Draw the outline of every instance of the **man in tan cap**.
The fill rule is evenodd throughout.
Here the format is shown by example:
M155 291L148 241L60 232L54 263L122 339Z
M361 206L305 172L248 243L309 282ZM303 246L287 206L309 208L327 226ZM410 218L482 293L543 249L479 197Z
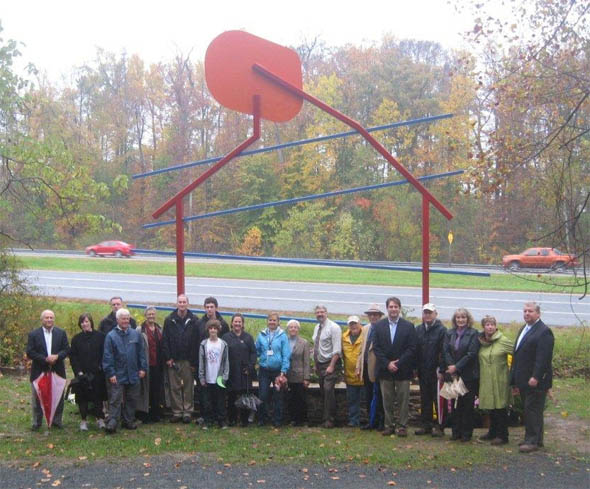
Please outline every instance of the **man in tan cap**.
M364 430L376 429L382 432L384 419L383 404L379 384L376 380L375 366L376 362L375 356L372 350L372 340L373 326L381 319L384 314L376 303L372 303L364 313L369 318L369 324L363 327L361 339L362 341L362 348L358 363L358 367L360 371L360 376L363 380L364 384L367 414L369 412L369 418L367 423L360 428Z
M422 316L423 322L416 327L417 339L417 368L420 388L421 406L421 417L422 427L416 430L414 434L421 435L443 436L443 426L440 422L444 413L439 412L439 408L437 392L437 367L442 373L442 352L444 340L447 330L437 317L437 311L435 305L427 302L422 309ZM438 423L433 422L433 402L436 408Z

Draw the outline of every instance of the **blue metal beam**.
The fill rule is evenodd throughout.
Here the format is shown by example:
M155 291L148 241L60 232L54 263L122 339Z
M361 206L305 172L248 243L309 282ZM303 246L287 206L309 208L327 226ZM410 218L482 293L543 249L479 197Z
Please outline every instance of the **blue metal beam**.
M240 154L239 157L268 152L276 150L329 140L337 138L346 137L359 134L355 131L348 131L340 133L286 143L268 147L245 151ZM213 157L202 160L186 163L152 171L133 175L132 179L138 179L165 173L217 162L224 157ZM445 114L397 122L368 128L367 131L371 132L412 125L440 120L453 117L452 113Z
M234 255L227 255L207 253L185 252L183 256L188 257L212 258L216 259L254 261L262 262L302 264L350 268L374 269L379 270L391 270L415 272L422 272L422 267L408 267L385 265L380 265L356 263L305 259L270 257L257 257ZM431 268L429 272L436 273L475 276L490 277L490 274L486 272L474 272ZM142 249L133 249L134 252L140 254L151 254L167 256L176 256L176 252L172 251L158 251Z
M247 206L222 210L194 216L188 216L183 218L183 222L187 222L214 217L270 207L296 203L347 194L378 189L407 184L408 180L403 180L398 181L359 187L320 194L309 195L296 198L281 200L282 201L269 202ZM464 173L463 169L454 171L438 174L419 177L418 180L422 181L426 181L454 176ZM147 229L175 224L175 219L142 225L142 227Z

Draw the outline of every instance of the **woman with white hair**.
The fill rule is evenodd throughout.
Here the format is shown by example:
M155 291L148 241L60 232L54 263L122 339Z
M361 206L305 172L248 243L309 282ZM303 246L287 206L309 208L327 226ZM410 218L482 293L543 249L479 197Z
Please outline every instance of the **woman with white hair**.
M307 416L306 397L306 391L309 385L310 373L310 344L299 335L300 329L300 322L292 318L287 324L288 337L291 349L291 360L290 367L287 373L288 385L288 410L292 425L297 426L303 425L306 421Z

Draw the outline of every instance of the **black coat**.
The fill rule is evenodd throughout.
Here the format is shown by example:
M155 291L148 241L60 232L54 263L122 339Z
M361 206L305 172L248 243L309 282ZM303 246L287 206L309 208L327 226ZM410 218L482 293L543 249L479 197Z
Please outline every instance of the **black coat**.
M254 341L251 335L244 331L239 337L233 332L228 332L221 338L228 344L229 370L229 377L228 388L233 391L240 391L252 388L252 381L255 374L255 368L257 357L256 349Z
M209 320L208 316L205 313L198 322L199 345L204 339L208 339L209 335L207 330L206 325ZM223 318L220 313L216 311L216 319L221 323L221 328L218 333L218 337L221 338L226 334L230 332L230 329L228 324Z
M436 319L432 325L426 330L424 322L416 327L417 340L416 359L416 367L420 378L430 377L436 374L437 367L442 371L444 366L443 355L443 350L444 342L447 330L440 320Z
M85 373L96 373L102 370L102 360L104 348L105 335L99 331L93 330L90 332L79 332L72 340L70 354L70 363L75 376L80 372Z
M533 326L519 344L518 350L516 344L524 326L519 332L516 338L510 376L510 384L517 387L521 390L528 390L533 388L528 386L528 381L533 376L538 382L537 390L547 390L552 387L552 359L554 343L554 337L551 330L540 319Z
M478 331L470 327L465 330L459 342L459 348L455 351L455 344L457 336L457 329L453 328L447 331L443 348L444 362L444 370L451 365L455 365L458 374L465 382L479 379L479 368L478 353L480 344Z
M30 332L28 338L26 352L28 358L32 360L30 379L32 382L42 373L51 369L61 377L66 378L66 374L64 360L69 354L70 350L66 332L54 325L52 333L52 343L51 354L58 354L58 361L52 367L46 362L47 354L47 349L44 336L43 327L40 327Z
M391 341L391 337L388 318L386 317L375 324L373 338L373 350L377 359L377 378L381 379L398 380L410 380L413 376L413 370L415 362L416 346L417 337L414 325L405 319L400 317L398 321L394 341ZM388 365L392 360L399 360L398 365L398 370L395 374L388 371Z
M188 360L195 369L198 368L198 354L199 350L198 335L198 320L189 310L183 320L178 314L178 309L175 309L165 320L163 331L163 355L164 361L172 360Z
M111 313L103 318L99 324L99 331L103 333L106 336L113 329L117 326L116 314L113 310ZM130 323L129 327L132 329L137 329L137 324L134 318L130 316Z

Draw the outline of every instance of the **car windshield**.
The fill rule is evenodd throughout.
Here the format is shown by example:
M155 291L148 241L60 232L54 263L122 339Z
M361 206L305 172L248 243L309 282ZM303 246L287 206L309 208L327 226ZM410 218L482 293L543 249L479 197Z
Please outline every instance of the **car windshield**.
M565 254L560 251L560 250L553 248L554 253L558 255L562 255Z

